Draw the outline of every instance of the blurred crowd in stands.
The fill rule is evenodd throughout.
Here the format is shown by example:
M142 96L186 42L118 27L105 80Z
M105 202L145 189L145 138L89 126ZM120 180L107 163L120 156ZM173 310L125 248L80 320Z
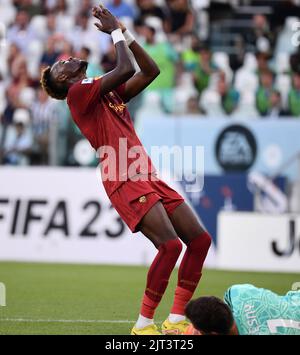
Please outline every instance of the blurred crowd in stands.
M130 102L129 107L134 119L144 116L159 116L168 115L184 117L207 118L227 117L273 119L300 118L300 6L297 0L271 1L229 0L225 1L195 0L103 0L104 5L128 27L161 68L161 74L145 92ZM72 122L66 103L50 99L42 90L39 84L41 70L57 61L75 56L89 61L88 77L100 76L115 67L115 51L109 35L98 32L94 25L95 20L91 16L91 8L99 3L92 0L0 0L0 163L14 165L78 165L72 148L82 136Z

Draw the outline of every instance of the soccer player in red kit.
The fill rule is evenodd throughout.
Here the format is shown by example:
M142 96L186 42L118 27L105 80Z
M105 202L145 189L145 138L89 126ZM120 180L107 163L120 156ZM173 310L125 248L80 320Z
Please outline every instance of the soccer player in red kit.
M136 134L127 108L125 103L142 91L159 75L160 71L155 63L135 40L131 33L106 9L102 6L93 8L93 15L100 21L95 24L98 30L110 34L115 45L117 61L115 69L97 79L86 77L87 62L72 58L58 62L44 70L41 80L42 86L51 97L62 100L66 99L74 120L84 135L98 152L100 156L102 179L106 192L114 207L133 232L141 231L157 248L157 254L149 269L139 317L131 333L135 335L161 335L153 321L155 312L167 287L170 275L182 250L182 242L186 243L187 248L178 271L178 284L175 291L174 302L169 316L162 325L162 333L167 334L182 334L188 326L184 313L185 307L192 297L201 277L202 267L212 240L182 197L156 176L155 169ZM136 73L130 58L129 48L141 70Z

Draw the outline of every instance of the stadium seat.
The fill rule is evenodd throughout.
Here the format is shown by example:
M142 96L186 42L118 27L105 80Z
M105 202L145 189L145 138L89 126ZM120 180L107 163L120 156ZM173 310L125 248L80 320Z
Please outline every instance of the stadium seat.
M30 23L30 27L34 33L38 35L40 39L41 38L45 38L46 34L46 17L41 15L38 15L33 17Z
M254 54L250 52L249 52L245 54L244 64L242 68L240 68L246 70L244 71L254 72L257 68L257 62L256 58Z
M37 77L39 74L39 65L41 57L43 53L44 47L42 42L37 40L35 40L30 43L28 50L27 61L28 70L33 77Z
M5 45L0 45L0 54L1 52L0 59L0 72L5 80L6 76L7 78L8 72L8 65L7 61L9 50L9 46L4 44Z
M259 82L257 75L250 71L245 70L242 68L236 72L235 83L235 89L241 93L247 92L251 92L254 93L256 90L258 86Z
M125 26L125 27L131 31L134 31L134 22L132 18L128 16L123 16L125 17L121 17L120 20Z
M70 16L63 15L59 15L57 18L57 26L60 31L65 34L69 33L73 30L74 26L74 18Z
M155 4L161 7L165 6L166 2L165 4L165 0L155 0ZM136 0L127 0L129 4L133 4L133 6L136 5Z
M161 42L165 40L167 38L163 29L163 25L162 20L157 17L151 16L150 16L145 19L145 24L154 28L156 32L155 37L156 35L156 41Z
M255 102L255 92L248 90L250 91L243 91L240 100L240 102L237 108L232 115L232 117L236 118L249 119L257 118L259 115L256 109Z
M160 93L155 91L149 91L144 94L143 99L143 103L137 114L137 119L139 119L139 117L157 117L165 115L165 113L162 108L161 97Z
M233 75L232 71L230 67L228 54L224 52L214 52L213 55L212 59L215 64L225 73L227 82L231 82L232 80Z
M29 109L33 103L35 99L35 91L34 89L29 87L26 87L22 89L19 95L19 97L20 103Z
M68 10L68 14L74 16L75 16L78 11L78 10L80 7L80 0L66 0L68 7L67 5ZM95 4L95 1L94 2Z
M216 91L217 89L217 87L220 75L219 72L216 72L211 74L207 90Z
M86 139L82 139L76 143L73 150L74 156L75 161L81 166L88 166L92 164L94 162L95 158L95 150L94 150Z
M274 53L275 51L275 57L277 57L279 53L293 54L292 53L296 51L296 47L293 40L300 41L300 37L297 33L298 31L298 34L300 29L299 26L299 19L296 17L288 17L285 22L284 28L283 30L279 35L277 40L277 44Z
M212 90L206 89L201 96L200 103L203 108L206 112L208 117L221 117L224 115L221 108L221 100L220 95L214 90Z
M174 110L175 112L180 114L184 113L184 112L186 108L186 104L189 98L197 95L197 91L194 86L193 81L192 74L187 72L183 73L178 84L174 90L174 103L175 107Z
M199 10L201 10L209 7L210 3L210 0L192 0L192 4L194 9Z
M275 59L275 67L278 74L287 73L290 69L290 58L288 54L284 52L279 52L281 53L278 53Z
M4 24L6 26L10 25L13 21L16 15L16 11L14 6L12 6L11 1L12 0L1 0L0 7L0 23Z

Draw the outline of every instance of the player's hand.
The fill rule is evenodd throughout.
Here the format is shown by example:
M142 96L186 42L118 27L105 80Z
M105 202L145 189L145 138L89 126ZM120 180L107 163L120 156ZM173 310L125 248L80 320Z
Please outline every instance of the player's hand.
M120 26L118 22L118 21L115 16L114 16L105 8L101 5L98 7L93 7L92 12L93 16L99 20L101 22L93 24L97 27L99 31L109 34L113 31L121 27Z

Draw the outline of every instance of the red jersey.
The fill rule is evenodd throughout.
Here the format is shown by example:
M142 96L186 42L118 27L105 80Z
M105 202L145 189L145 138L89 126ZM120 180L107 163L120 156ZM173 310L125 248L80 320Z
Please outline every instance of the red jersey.
M155 172L155 168L137 136L128 110L122 98L125 87L125 83L105 95L100 95L101 79L88 78L74 84L69 90L67 100L73 119L83 134L97 152L101 165L102 180L106 191L109 197L116 190L126 181L141 176L147 176Z

